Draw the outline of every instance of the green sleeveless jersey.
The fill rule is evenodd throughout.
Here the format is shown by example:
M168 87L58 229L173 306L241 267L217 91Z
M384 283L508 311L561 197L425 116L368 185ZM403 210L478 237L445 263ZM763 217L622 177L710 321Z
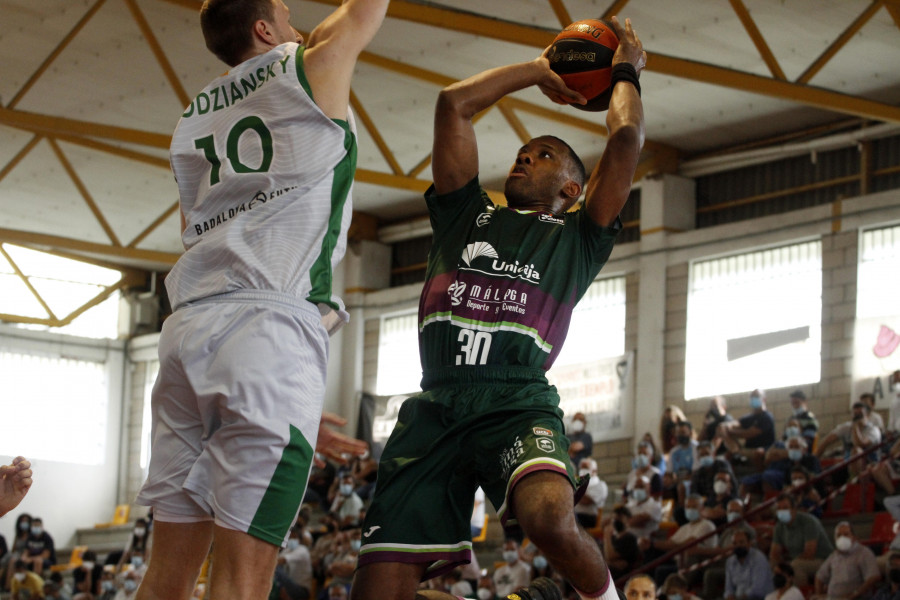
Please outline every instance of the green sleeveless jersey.
M562 347L574 307L608 259L621 226L618 220L611 228L595 225L583 209L559 216L548 213L519 211L494 205L480 186L477 177L459 190L445 195L436 195L432 186L425 194L434 235L419 310L419 347L423 370L456 365L513 365L549 369Z

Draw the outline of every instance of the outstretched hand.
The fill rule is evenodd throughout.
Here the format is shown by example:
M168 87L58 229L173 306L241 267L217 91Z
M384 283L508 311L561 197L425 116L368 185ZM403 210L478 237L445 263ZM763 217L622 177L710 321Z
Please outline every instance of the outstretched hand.
M613 65L623 62L627 62L633 65L638 75L646 65L647 61L647 55L643 48L642 44L632 26L630 19L626 19L624 27L619 23L617 16L612 16L611 22L619 41L618 47L613 57L612 62Z
M368 448L366 442L351 437L337 431L327 425L344 426L347 420L333 413L324 412L322 416L317 439L316 451L340 464L344 464L348 461L343 455L349 454L354 455L362 455ZM326 463L315 457L314 462L317 467L324 467Z
M19 456L14 459L10 465L0 466L0 517L16 507L25 496L33 483L32 476L31 463L23 457Z
M540 91L552 101L558 104L586 104L587 100L583 95L576 91L569 89L561 77L550 68L549 55L553 47L552 45L547 47L535 61L538 66L543 72L541 79L537 84Z

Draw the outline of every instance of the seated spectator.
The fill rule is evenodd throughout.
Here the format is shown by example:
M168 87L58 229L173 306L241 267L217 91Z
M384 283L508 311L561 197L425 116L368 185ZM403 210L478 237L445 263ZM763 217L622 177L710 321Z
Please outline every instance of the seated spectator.
M820 521L815 517L797 509L795 497L783 492L776 501L776 513L777 521L770 550L770 563L775 564L788 560L795 572L795 583L801 588L812 584L813 577L826 558L833 552L834 548Z
M681 481L689 479L693 472L699 465L697 459L697 442L694 438L692 424L688 421L683 421L677 424L676 431L676 445L669 454L668 470L677 476Z
M664 476L668 470L666 456L659 451L650 432L645 432L639 443L648 445L652 449L650 464L659 470L660 476Z
M790 483L785 486L784 490L789 493L794 494L799 500L797 505L801 509L821 519L822 515L821 496L815 485L806 486L812 477L809 471L801 466L795 466L791 469L790 476Z
M874 554L869 548L859 543L856 538L849 522L843 520L835 528L835 549L816 572L815 581L816 597L831 600L844 600L868 598L875 589L881 578Z
M788 421L786 428L793 426L791 422L796 420L799 431L790 433L802 435L807 443L807 447L812 451L815 443L819 428L818 422L815 416L808 408L806 395L802 390L798 389L791 393L790 397L790 401L792 409L792 414ZM783 440L786 440L794 435L786 435Z
M756 548L751 546L749 537L745 531L737 530L733 535L733 555L727 558L726 565L725 600L762 600L774 589L773 580L773 574L768 561L764 554Z
M328 592L325 600L347 600L348 596L348 590L346 586L339 583L333 583L328 586Z
M450 595L460 598L471 597L474 592L468 581L462 579L461 569L457 568L444 576L444 585Z
M648 480L649 484L648 493L653 496L658 498L662 491L662 477L658 468L652 465L652 458L654 450L652 444L642 440L638 445L634 461L634 468L629 473L624 484L624 490L625 496L630 498L636 481L640 478L644 478Z
M692 593L687 580L681 574L675 573L671 573L665 580L660 590L660 594L665 596L667 600L702 600Z
M117 592L113 600L130 600L135 598L142 577L135 570L129 570L124 575L121 588Z
M650 479L642 476L637 478L626 505L631 515L628 524L628 530L640 539L648 537L658 530L662 515L662 507L660 502L650 495Z
M727 472L720 472L715 475L713 486L713 494L706 496L706 500L701 511L701 516L706 519L712 521L717 528L727 522L728 507L732 500L736 499L732 486L731 478Z
M779 563L774 569L773 585L775 589L765 597L765 600L804 600L803 593L793 584L794 570L788 563Z
M888 453L887 460L880 461L870 466L869 470L875 483L886 492L888 496L892 496L895 492L894 480L900 479L900 439L892 445Z
M478 600L493 600L497 598L497 596L492 576L485 574L480 576L477 586L476 593Z
M813 474L821 473L821 464L816 456L807 452L807 442L804 437L797 435L786 440L783 448L779 448L777 444L772 446L765 454L765 462L766 466L762 473L748 475L742 479L740 495L744 496L753 489L758 487L761 481L763 493L770 493L782 490L785 484L789 482L791 470L795 467L801 467Z
M656 600L657 592L655 583L651 577L645 574L638 574L628 579L623 590L626 600Z
M728 502L726 517L727 523L739 522L727 528L719 534L717 548L697 548L696 553L704 558L727 555L732 549L734 534L739 531L744 531L752 547L755 543L757 533L743 518L745 510L744 502L739 498L735 498ZM703 569L703 598L719 598L723 596L725 583L725 560L720 560L709 565Z
M721 444L721 439L718 434L719 428L721 424L735 421L733 416L727 413L727 400L722 396L716 396L710 400L710 407L704 418L704 425L700 430L698 436L698 441L709 441L712 445L713 455L723 454L726 450Z
M496 595L503 598L517 589L528 586L531 581L531 566L519 559L518 544L514 539L507 539L504 544L502 556L505 563L494 571L493 579Z
M337 470L334 464L325 459L324 455L316 453L316 459L310 473L309 479L304 499L304 503L318 504L322 510L327 511L333 498L329 498L329 494L336 479Z
M103 572L103 565L98 563L95 551L87 550L82 554L82 564L73 570L74 592L92 595L99 595L100 591L100 582Z
M717 535L706 536L713 533L716 528L712 522L701 517L701 511L703 504L703 498L697 494L693 494L686 499L685 509L686 523L680 527L669 539L660 539L655 536L646 537L639 540L640 546L644 552L646 560L651 560L675 549L701 538L705 538L702 542L676 556L676 562L669 564L664 564L657 567L654 578L657 583L664 581L667 576L675 570L682 570L704 559L695 549L700 548L710 549L716 547L718 542ZM695 572L698 580L701 576L700 572Z
M62 585L56 581L46 580L43 587L44 597L47 600L69 600L69 596L64 593Z
M538 550L533 556L531 563L531 581L539 577L546 577L552 579L555 573L544 555Z
M721 472L727 473L730 480L732 490L737 489L737 482L730 464L723 457L714 457L711 442L700 442L697 449L699 466L691 478L689 489L689 493L695 493L708 497L715 494L714 485L716 475Z
M765 394L763 390L757 389L750 393L750 404L751 412L737 421L724 422L719 425L717 434L723 444L730 454L732 464L746 464L751 456L755 463L761 464L764 452L775 442L775 429L773 416L766 408ZM745 441L742 448L740 441Z
M586 430L586 418L585 414L581 412L577 412L573 417L570 427L566 431L566 436L570 442L568 453L573 465L577 466L583 458L592 456L593 450L593 441L591 433Z
M677 443L676 438L676 427L678 423L687 421L685 414L678 406L670 405L664 409L660 422L660 442L663 454L669 454Z
M885 424L881 415L876 410L876 402L874 394L870 393L864 393L859 396L859 401L869 406L869 418L873 424L877 427L882 434L886 433Z
M348 471L341 476L338 490L338 494L335 498L331 506L330 511L336 518L340 529L356 527L360 526L360 512L364 506L362 499L354 492L354 480Z
M26 563L30 569L39 575L43 574L44 569L56 564L56 556L53 538L44 530L42 519L38 517L32 518L30 534L26 544L27 548L22 558Z
M830 447L840 441L843 445L843 454L844 458L857 455L881 443L881 433L878 429L869 419L870 408L866 403L857 402L852 405L852 420L842 423L836 427L819 442L815 454L819 458L825 456ZM867 465L878 461L877 452L871 452L867 458L851 463L848 467L851 477L858 476Z
M353 529L341 533L342 539L340 544L336 546L335 551L326 571L326 577L330 578L331 582L336 582L345 586L348 590L352 582L353 573L356 567L359 552L361 545L361 533L360 529Z
M642 562L642 556L637 537L633 532L628 530L628 524L632 516L630 511L625 505L614 508L614 514L612 518L607 519L603 529L603 554L614 580L633 571Z
M0 560L0 570L3 574L3 578L0 581L0 588L9 590L14 572L14 567L15 561L23 557L27 550L27 541L30 536L30 532L32 517L27 513L20 513L16 519L14 534L9 551Z
M118 591L116 584L115 571L115 567L110 565L106 565L100 580L100 586L101 592L99 596L98 595L99 600L114 600Z
M608 494L608 485L597 475L598 467L596 461L589 457L581 460L578 466L579 478L588 477L589 481L586 491L575 507L575 517L584 528L594 528L597 523L597 515L606 502Z
M887 576L883 584L877 590L871 600L900 600L900 552L894 552L892 551L889 556L888 561Z
M312 586L312 561L309 549L301 541L302 527L295 526L290 531L286 547L279 552L274 579L274 587L284 591L293 600L305 600L309 597Z
M14 563L13 576L10 588L11 595L14 600L38 598L43 598L44 594L43 590L44 582L42 578L37 574L28 570L26 562L20 558Z

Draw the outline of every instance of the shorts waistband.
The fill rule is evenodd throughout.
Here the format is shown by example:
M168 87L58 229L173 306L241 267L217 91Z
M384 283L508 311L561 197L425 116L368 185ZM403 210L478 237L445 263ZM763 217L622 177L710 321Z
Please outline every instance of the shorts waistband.
M546 372L540 368L520 366L446 366L427 369L423 372L422 385L423 390L440 385L466 385L516 383L547 383Z
M184 303L177 308L179 309L213 303L260 303L278 306L296 312L304 313L313 316L317 319L321 319L321 314L318 307L307 300L285 293L269 290L235 290Z

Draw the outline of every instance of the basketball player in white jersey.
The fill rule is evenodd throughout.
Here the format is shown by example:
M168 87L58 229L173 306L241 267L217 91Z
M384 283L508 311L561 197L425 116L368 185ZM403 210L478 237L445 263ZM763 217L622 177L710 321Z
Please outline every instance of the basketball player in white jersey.
M316 448L362 454L366 446L321 424L340 420L322 415L329 334L347 319L341 300L332 292L332 271L343 256L351 213L350 194L356 162L356 130L349 108L350 82L357 58L381 26L389 0L347 0L311 32L307 45L289 22L289 10L282 0L206 0L201 9L201 25L208 48L232 69L209 84L186 109L174 134L169 157L179 186L184 252L165 282L174 311L164 324L159 344L160 370L152 398L153 427L150 472L137 500L154 510L154 549L137 600L190 598L201 566L212 543L211 597L217 600L268 598L278 551L298 513Z

